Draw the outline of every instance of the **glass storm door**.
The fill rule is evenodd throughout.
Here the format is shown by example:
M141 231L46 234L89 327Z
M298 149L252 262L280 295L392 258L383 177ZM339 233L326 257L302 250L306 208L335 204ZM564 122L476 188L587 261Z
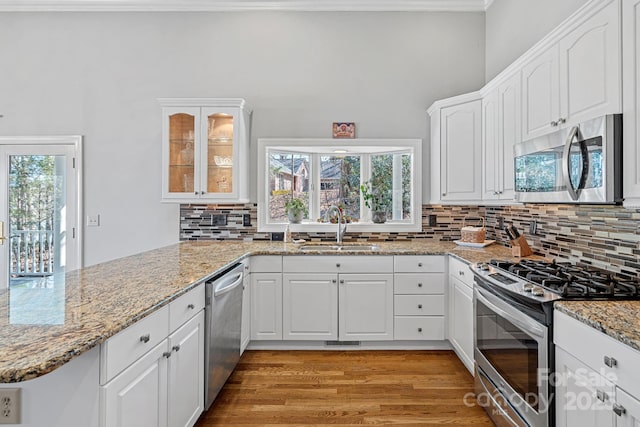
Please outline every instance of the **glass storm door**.
M75 160L75 148L71 145L0 145L0 224L2 228L0 232L0 289L10 288L14 289L53 288L56 280L64 280L64 272L80 267L76 228L78 199Z

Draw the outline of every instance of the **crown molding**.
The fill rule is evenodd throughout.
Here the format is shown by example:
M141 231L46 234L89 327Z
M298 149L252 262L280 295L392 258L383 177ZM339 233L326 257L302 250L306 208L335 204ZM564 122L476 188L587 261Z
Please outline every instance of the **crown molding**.
M0 12L188 12L207 11L211 12L246 11L352 11L360 12L375 11L387 12L401 11L468 12L484 12L494 0L0 0Z

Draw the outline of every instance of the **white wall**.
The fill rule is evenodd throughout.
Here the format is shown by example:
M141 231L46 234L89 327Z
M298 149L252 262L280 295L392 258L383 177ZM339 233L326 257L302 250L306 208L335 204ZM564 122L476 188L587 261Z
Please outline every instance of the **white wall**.
M514 61L589 0L494 0L486 13L486 81L489 81Z
M435 100L479 89L484 82L484 13L337 13L249 12L233 13L0 13L0 115L0 135L80 134L85 136L85 214L101 214L101 227L85 229L85 265L89 265L178 241L179 205L161 204L161 120L158 97L244 97L253 109L252 146L258 137L329 137L332 121L355 121L357 137L415 137L424 139L425 167L428 163L429 133L426 109ZM427 167L424 189L429 188ZM251 180L255 201L255 176Z

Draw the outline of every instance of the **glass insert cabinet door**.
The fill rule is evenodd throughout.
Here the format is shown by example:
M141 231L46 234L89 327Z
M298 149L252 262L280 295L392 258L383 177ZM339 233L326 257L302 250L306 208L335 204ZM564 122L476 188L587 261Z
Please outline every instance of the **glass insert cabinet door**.
M162 193L163 201L185 203L248 202L248 146L250 114L244 107L244 99L161 99L163 115L163 176Z

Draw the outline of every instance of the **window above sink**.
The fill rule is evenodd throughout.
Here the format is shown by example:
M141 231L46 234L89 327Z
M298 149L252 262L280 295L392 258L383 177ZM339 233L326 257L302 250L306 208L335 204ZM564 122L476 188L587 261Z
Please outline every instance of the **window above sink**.
M282 231L289 222L285 208L285 202L293 197L303 200L305 210L302 222L290 225L293 231L319 231L334 232L336 225L326 221L325 214L331 205L338 205L349 222L348 230L386 232L421 231L421 203L422 141L418 139L302 139L295 138L278 139L258 139L258 231ZM362 185L368 186L373 192L386 220L383 224L372 222L372 202L366 203L361 191Z

